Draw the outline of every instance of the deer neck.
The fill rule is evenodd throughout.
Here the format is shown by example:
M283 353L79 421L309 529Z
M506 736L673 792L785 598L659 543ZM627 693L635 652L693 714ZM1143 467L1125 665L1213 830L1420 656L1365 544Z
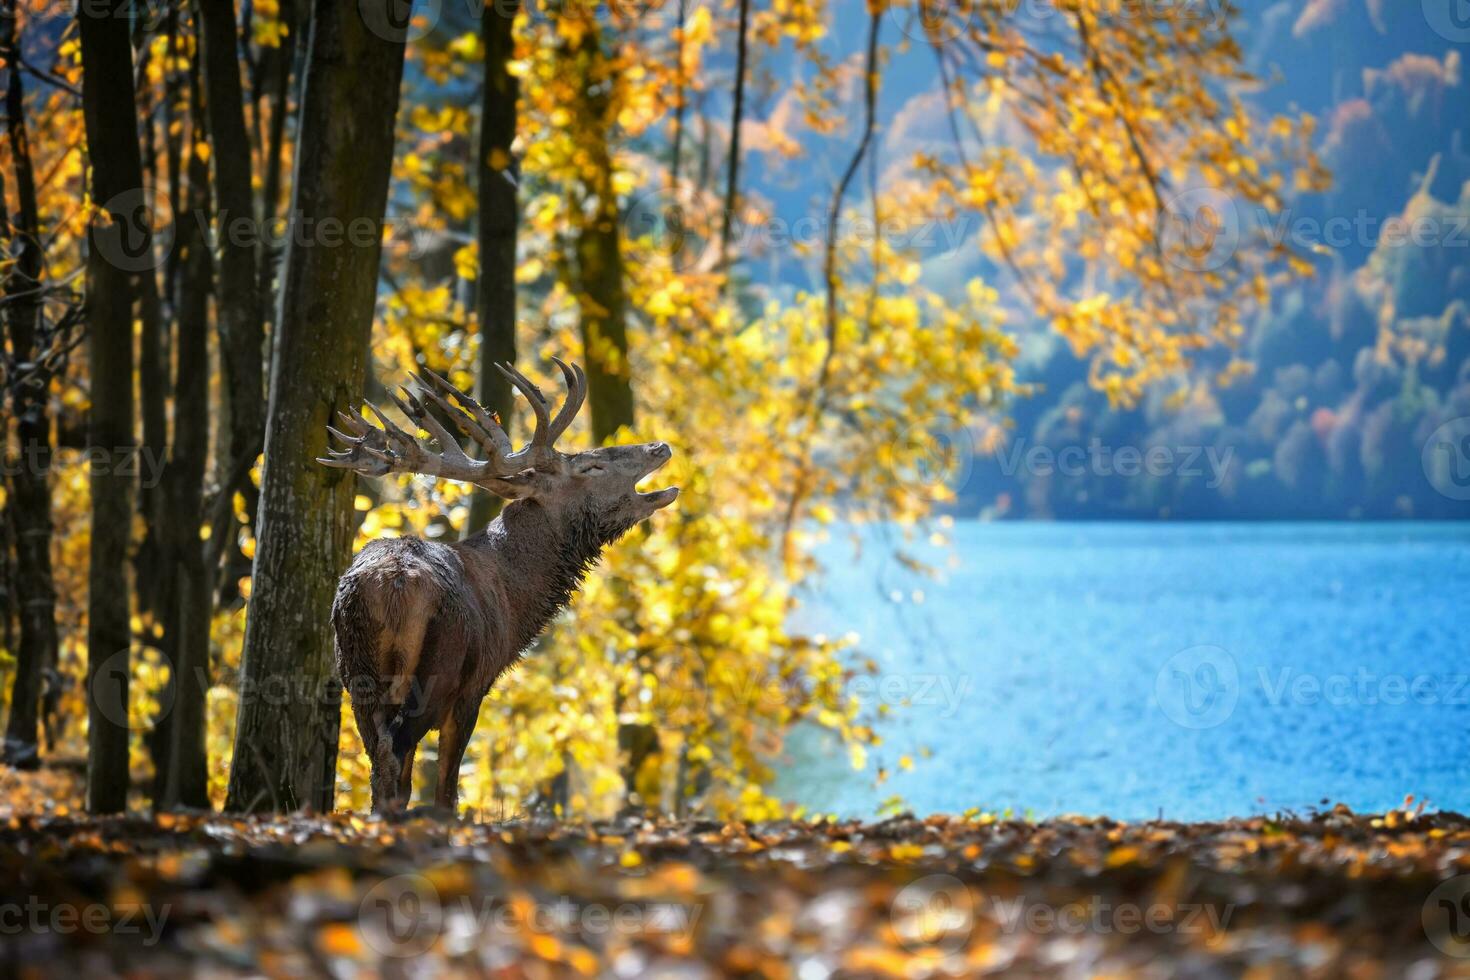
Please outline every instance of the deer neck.
M595 522L581 517L559 521L544 506L533 501L512 502L491 523L475 546L494 553L502 572L501 580L509 605L509 621L517 650L529 645L561 608L565 607L600 554L604 543L596 533Z

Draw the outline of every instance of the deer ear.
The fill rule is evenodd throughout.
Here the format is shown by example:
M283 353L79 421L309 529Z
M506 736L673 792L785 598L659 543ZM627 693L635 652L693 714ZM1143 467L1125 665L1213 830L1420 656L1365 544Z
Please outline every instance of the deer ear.
M528 468L513 475L486 479L480 485L491 492L510 500L522 499L531 495L536 488L538 473L534 468Z

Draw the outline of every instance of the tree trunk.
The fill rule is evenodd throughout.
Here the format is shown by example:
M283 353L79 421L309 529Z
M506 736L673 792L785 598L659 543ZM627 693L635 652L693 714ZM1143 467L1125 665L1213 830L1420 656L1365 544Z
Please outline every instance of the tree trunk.
M281 18L288 26L288 31L275 55L271 117L268 144L265 150L265 168L261 212L261 227L269 232L274 226L281 194L286 126L289 110L301 18L297 17L294 0L282 0L279 9ZM264 328L272 326L275 265L278 257L273 249L270 234L262 234L257 256L257 288Z
M335 0L314 0L291 214L303 226L288 246L271 368L271 394L251 599L242 664L242 691L227 806L231 811L331 809L340 718L340 687L334 676L329 612L337 578L350 558L355 481L351 474L319 466L333 412L357 404L365 377L405 44L369 31L356 6ZM336 221L347 231L327 244L324 231Z
M166 387L174 332L179 316L181 255L187 251L189 236L198 237L196 218L203 214L185 202L182 178L184 136L189 135L190 161L194 161L194 133L185 133L182 88L176 66L183 62L178 8L169 10L165 23L166 53L161 110L168 199L174 210L174 244L163 257L163 307L168 313L163 322L160 371L164 382L154 384L159 389ZM169 455L154 493L139 507L148 520L147 535L134 560L139 589L137 601L140 612L149 612L164 631L157 641L163 659L168 665L176 688L178 668L177 615L178 567L172 556L183 515L175 515L170 500L174 461ZM160 806L169 764L171 704L163 705L145 742L155 765L151 797ZM143 385L144 452L149 451L148 384ZM188 58L190 79L198 75L198 58ZM155 152L152 143L145 141L144 159L147 164ZM150 174L157 189L158 174ZM143 359L146 364L149 352L144 348ZM166 441L158 450L168 452ZM208 412L207 406L190 409ZM151 126L145 132L152 139Z
M42 371L12 389L12 405L21 456L12 483L13 499L8 502L16 549L15 577L20 627L10 711L1 759L9 765L28 769L39 764L38 727L43 669L55 659L58 644L51 556L52 528L48 480L51 458L51 430L48 408L49 375ZM8 0L0 12L0 54L10 66L5 107L19 209L10 224L12 253L17 258L4 283L13 362L21 365L33 360L38 339L41 305L35 294L43 274L43 254L39 231L38 204L26 124L22 73L13 67L17 60L15 0Z
M16 651L15 600L14 584L16 579L14 563L14 547L12 491L9 480L0 472L0 494L6 499L0 506L0 647L13 657Z
M516 132L518 79L507 70L515 48L512 31L520 0L510 0L509 6L487 5L481 22L485 55L478 167L478 225L480 268L476 309L481 331L481 363L478 398L486 407L497 413L508 432L513 408L513 393L507 380L493 366L496 362L515 362L517 310L515 276L517 256L518 200L518 173L511 156L511 146ZM477 531L491 520L500 507L500 498L480 490L474 496L465 533Z
M620 216L616 193L612 185L613 167L607 141L610 108L607 87L601 80L603 55L597 22L590 19L574 57L586 83L587 94L581 105L584 116L579 127L595 181L583 189L584 196L595 203L595 211L576 228L575 290L581 305L581 321L588 381L588 399L593 440L600 445L621 427L633 425L634 415L626 331L627 297L620 243Z
M677 35L676 48L676 84L675 107L670 170L670 189L677 199L681 170L684 139L688 80L685 75L685 42L688 0L678 0L676 31Z
M164 767L159 774L156 796L159 807L208 807L206 708L209 685L209 628L213 594L212 581L204 569L204 547L197 533L204 520L203 485L207 460L209 425L208 311L211 288L211 255L197 220L181 221L176 249L180 254L178 289L173 301L178 321L174 436L164 489L174 532L168 536L165 558L173 567L166 651L172 664L174 687L172 708L162 728ZM211 204L208 165L192 149L188 156L188 214L208 215ZM202 139L206 126L196 67L190 88L194 145Z
M162 563L162 524L166 522L161 487L153 482L157 474L157 463L166 459L168 440L167 410L168 372L167 328L156 273L157 258L150 254L135 274L134 284L140 330L138 377L139 412L142 426L142 458L137 469L138 484L137 499L138 511L145 521L145 533L134 558L136 598L139 613L150 631L146 641L151 644L157 641L151 629L163 620L165 602L162 595L168 590L167 572ZM148 201L163 200L158 184L152 107L147 103L151 92L145 65L139 67L140 82L135 96L141 121L143 181L149 192Z
M91 405L88 430L88 450L91 463L92 524L90 546L87 692L89 707L87 806L91 812L118 812L126 808L129 780L128 695L130 635L128 563L133 483L129 468L137 453L133 419L132 282L120 259L140 254L132 236L142 231L147 249L146 228L133 223L125 200L142 191L142 179L128 22L119 9L127 0L98 0L79 9L79 30L83 72L83 106L91 175L91 198L103 209L115 208L110 225L94 220L88 228L87 287Z
M245 117L238 51L238 35L233 0L199 0L200 38L218 212L215 230L219 255L217 314L228 418L225 472L236 481L225 493L244 492L251 503L256 495L247 472L262 448L264 428L263 361L264 332L257 278L255 238L257 226L252 183L251 148Z
M183 200L182 170L184 129L180 115L183 98L180 74L175 68L183 59L183 39L180 34L180 11L174 7L166 16L166 47L169 63L165 73L162 118L165 148L164 153L168 177L168 198L177 209ZM172 308L179 298L177 279L180 262L179 247L169 250L164 259L163 292L171 307L170 320L177 321L177 310ZM191 73L197 70L197 57L188 59ZM195 215L187 214L180 218L176 213L176 220L193 220Z
M720 268L728 280L729 251L738 205L739 171L741 159L741 130L743 122L745 81L747 73L747 49L750 0L739 0L737 47L729 153L727 165L727 181L722 218L719 259Z
M601 84L603 55L597 22L591 21L576 52L576 64L583 73L585 97L580 104L584 115L579 127L594 176L592 183L582 189L584 196L596 203L594 212L576 228L575 292L581 304L581 325L587 365L588 395L593 442L599 444L609 441L619 428L635 424L626 324L628 302L620 237L621 215L612 182L613 166L607 136L611 123L607 85ZM650 725L619 723L618 738L626 796L632 801L638 770L651 753L658 751L658 734ZM566 772L560 784L565 793Z

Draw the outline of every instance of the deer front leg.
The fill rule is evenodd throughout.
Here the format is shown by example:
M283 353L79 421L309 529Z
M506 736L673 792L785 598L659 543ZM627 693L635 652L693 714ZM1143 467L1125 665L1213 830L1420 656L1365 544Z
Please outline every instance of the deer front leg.
M437 807L447 810L452 814L457 812L458 794L458 774L470 738L477 722L481 697L465 699L455 705L441 728L439 743L438 781L436 786L435 803Z

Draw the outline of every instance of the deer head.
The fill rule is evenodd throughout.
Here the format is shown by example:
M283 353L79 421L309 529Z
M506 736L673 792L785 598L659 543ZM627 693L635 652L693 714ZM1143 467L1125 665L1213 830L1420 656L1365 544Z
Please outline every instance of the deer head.
M581 368L552 357L565 379L569 395L555 416L540 389L510 364L495 366L527 400L536 420L530 443L516 452L496 416L441 376L427 369L415 379L420 387L417 395L405 388L388 397L418 427L430 434L441 450L432 452L368 401L364 404L382 426L374 426L358 411L338 413L346 432L330 426L328 431L347 447L317 459L324 464L375 477L393 473L414 473L473 484L509 500L533 503L545 508L552 520L605 543L677 499L678 487L640 493L635 485L670 459L673 452L665 442L609 447L569 454L558 451L553 443L570 425L586 399L587 381ZM458 439L430 412L432 404L485 453L486 459L473 458L462 450Z

